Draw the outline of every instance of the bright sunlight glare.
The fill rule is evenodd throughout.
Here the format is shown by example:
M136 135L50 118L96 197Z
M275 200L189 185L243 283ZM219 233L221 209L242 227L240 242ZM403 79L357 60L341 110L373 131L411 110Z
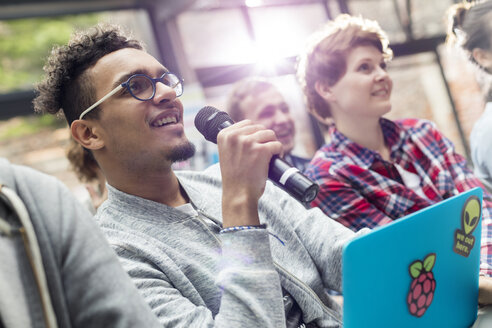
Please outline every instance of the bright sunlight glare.
M249 7L258 7L262 5L263 5L263 1L261 0L246 0L245 3L246 6Z

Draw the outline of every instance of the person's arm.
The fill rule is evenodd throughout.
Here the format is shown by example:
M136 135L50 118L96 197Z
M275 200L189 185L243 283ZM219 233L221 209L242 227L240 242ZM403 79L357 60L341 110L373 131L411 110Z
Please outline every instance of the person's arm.
M442 135L435 127L432 131L435 139L438 143L443 157L442 164L450 173L454 183L459 192L462 192L480 186L483 190L482 223L481 250L481 254L480 273L491 277L492 274L492 201L492 196L489 194L480 181L467 166L466 158L455 152L454 146L451 141Z
M310 204L314 207L318 207L328 216L355 231L365 227L372 228L392 222L394 221L377 208L348 183L331 175L328 171L323 168L326 165L319 165L318 170L308 170L307 174L320 186L317 198Z
M344 245L349 241L358 236L368 233L370 229L362 229L355 233L338 222L325 215L320 209L315 207L307 209L299 202L273 184L269 184L262 200L268 210L265 214L269 217L273 212L278 216L274 219L282 222L273 223L273 233L277 234L280 239L285 241L285 245L289 245L289 240L298 238L303 246L303 250L295 249L296 254L305 257L304 263L310 270L311 263L314 264L313 270L317 270L323 281L323 287L341 292L342 270L342 254ZM277 242L271 245L282 248L287 247ZM291 236L291 229L296 236Z
M263 229L247 231L239 231L232 234L223 234L221 247L222 257L215 284L222 289L218 312L214 313L207 307L203 299L196 295L195 288L176 265L173 259L162 252L156 253L156 245L149 243L145 240L137 240L135 235L125 237L120 230L111 232L118 234L116 250L124 267L164 327L182 328L195 327L285 327L285 317L278 275L274 268L270 252L267 232ZM212 285L209 292L214 295L217 287Z
M285 317L279 277L274 267L266 229L232 231L222 234L222 247L223 264L218 280L219 284L224 291L221 304L221 314L229 322L229 326L238 326L244 319L237 319L239 312L243 315L248 315L250 324L243 327L251 327L256 326L267 327L285 326ZM258 202L264 191L271 157L282 152L282 144L277 140L274 132L252 122L246 119L221 131L218 135L217 140L222 181L222 210L223 228L250 226L259 226ZM261 318L265 314L269 320L262 319L262 323L250 319ZM239 295L245 296L239 307L237 302ZM243 304L256 304L256 306L244 308ZM249 290L249 296L241 292L245 290ZM258 270L254 267L259 264Z
M34 225L42 253L45 270L50 278L48 282L52 299L58 311L57 315L67 316L59 312L65 307L73 327L160 327L159 323L119 263L118 259L89 213L72 195L64 185L54 178L26 168L19 167L16 171L18 191L23 197Z

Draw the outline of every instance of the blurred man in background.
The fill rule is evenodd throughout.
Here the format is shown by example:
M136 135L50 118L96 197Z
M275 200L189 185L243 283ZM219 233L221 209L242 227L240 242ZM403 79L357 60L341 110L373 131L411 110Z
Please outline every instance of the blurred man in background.
M289 106L281 93L273 83L263 78L254 77L242 80L236 83L229 97L227 105L227 111L233 120L236 122L247 119L265 126L266 128L274 131L278 140L282 143L284 158L288 163L296 167L303 172L310 160L306 158L299 157L292 154L295 144L295 124L290 112Z

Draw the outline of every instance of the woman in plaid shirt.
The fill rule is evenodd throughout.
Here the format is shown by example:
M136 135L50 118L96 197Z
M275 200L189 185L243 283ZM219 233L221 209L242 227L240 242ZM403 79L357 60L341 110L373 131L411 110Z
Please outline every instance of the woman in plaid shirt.
M330 126L331 141L318 150L305 173L320 185L319 195L311 205L319 207L329 216L354 230L364 227L372 228L389 223L418 210L477 186L482 187L481 183L467 167L465 158L455 152L453 144L429 120L409 119L391 121L382 117L391 110L392 81L386 70L386 63L393 57L386 35L375 21L345 15L341 15L312 36L309 47L299 61L298 76L305 95L310 112L321 122ZM490 276L492 272L492 202L489 194L484 193L481 262L480 273Z

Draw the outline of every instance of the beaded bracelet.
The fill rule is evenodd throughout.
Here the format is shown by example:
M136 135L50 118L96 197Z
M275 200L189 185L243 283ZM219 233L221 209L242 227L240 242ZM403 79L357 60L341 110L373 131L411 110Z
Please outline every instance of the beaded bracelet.
M220 231L221 235L223 233L238 231L245 230L266 229L266 224L260 224L262 225L244 226L235 226L221 229ZM270 232L267 232L274 237L284 246L285 246L285 244L279 237L274 234Z

